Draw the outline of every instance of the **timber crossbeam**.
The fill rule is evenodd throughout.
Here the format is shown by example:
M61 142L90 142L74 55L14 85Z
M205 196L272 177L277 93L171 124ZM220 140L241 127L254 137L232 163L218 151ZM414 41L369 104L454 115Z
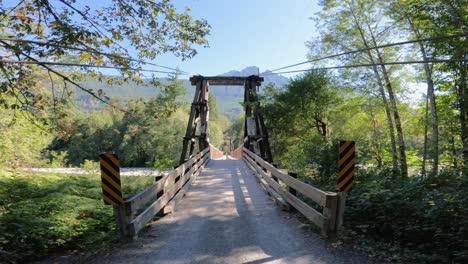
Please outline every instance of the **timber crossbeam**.
M244 77L222 76L212 76L208 77L199 75L194 76L190 77L190 80L192 85L196 85L201 79L208 81L210 85L225 85L230 86L228 85L237 86L244 86L245 83L251 79L253 79L254 83L259 86L264 79L265 78L254 75L248 77Z

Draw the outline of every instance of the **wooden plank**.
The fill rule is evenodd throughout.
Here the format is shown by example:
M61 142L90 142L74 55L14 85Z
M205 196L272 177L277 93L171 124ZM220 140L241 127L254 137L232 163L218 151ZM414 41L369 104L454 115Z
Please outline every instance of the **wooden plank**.
M201 162L200 169L195 172L190 178L187 182L180 190L177 194L164 208L164 213L171 213L174 211L175 207L185 195L188 190L192 184L196 180L198 175L200 174L201 170L205 165L208 161L208 155L207 155L199 162Z
M262 167L266 169L274 176L278 178L290 187L294 188L297 191L301 193L315 202L322 206L326 206L326 197L330 194L303 182L288 175L280 171L270 164L265 161L260 157L244 147L244 151L253 159L262 165Z
M163 179L153 184L143 191L130 198L125 201L127 214L133 214L136 210L156 197L159 192L164 188L166 181L173 180L177 177L183 174L187 168L191 167L196 160L198 155L203 156L207 153L209 149L207 148L195 156L166 175L163 176Z
M337 207L336 220L336 227L335 229L337 232L341 232L343 223L343 219L344 215L345 207L347 193L345 192L339 192L338 195Z
M201 171L201 169L200 169L191 176L189 180L174 197L164 208L164 213L166 214L174 212L177 205L182 199L185 195L188 190L196 179ZM208 160L209 159L205 158L200 166L202 169Z
M194 77L190 77L191 85L195 85L200 79L209 81L210 85L223 85L230 86L228 85L240 86L244 86L245 82L249 81L249 77L224 76L212 76L208 77L202 76L192 76ZM255 76L256 78L255 83L258 87L261 83L264 79L263 77Z
M329 220L327 230L333 233L335 232L336 228L336 222L337 206L338 196L336 193L332 193L328 195L327 196L326 206L323 207L323 213L322 211L323 216L327 218Z
M125 211L125 206L123 205L113 206L114 211L114 215L116 220L117 225L120 231L121 237L123 240L130 239L136 238L134 234L129 229L127 223L128 223L130 219L130 215L127 215Z
M183 140L183 147L181 155L179 162L179 165L183 163L187 155L188 147L189 142L190 144L190 138L194 135L195 135L196 124L196 120L198 111L198 107L197 105L202 87L202 83L200 81L196 86L194 97L191 107L191 111L190 113L186 131L185 136Z
M173 171L164 176L162 180L152 184L151 186L127 200L126 201L126 208L128 215L133 213L149 201L156 197L159 192L163 190L165 183L170 180L173 180L184 172L186 168L192 166L194 159L192 158L177 168Z
M271 178L263 172L263 169L258 171L267 182L270 187L271 187L280 195L292 206L300 212L307 218L312 222L318 226L322 231L322 233L326 233L328 226L328 220L322 214L311 207L284 189L276 182ZM256 163L249 157L245 156L244 158L252 164Z
M190 170L181 177L179 181L174 184L170 190L166 192L158 199L154 203L144 210L141 214L136 217L129 223L129 227L135 235L143 228L145 224L151 220L154 216L157 213L167 204L180 189L192 174L197 171L200 166L202 160L201 160L193 166L192 166ZM200 152L198 155L193 158L198 158Z
M278 206L283 210L286 211L290 211L290 206L274 189L269 187L266 181L259 175L259 170L262 169L258 167L253 164L250 164L250 162L246 162L247 165L252 169L253 173L264 189Z

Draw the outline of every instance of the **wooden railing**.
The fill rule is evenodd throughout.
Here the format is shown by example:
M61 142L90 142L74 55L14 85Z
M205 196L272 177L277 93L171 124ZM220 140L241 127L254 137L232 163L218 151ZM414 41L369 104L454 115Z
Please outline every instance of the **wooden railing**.
M299 180L279 170L269 163L265 161L260 157L246 148L243 148L243 158L249 166L255 173L262 186L268 191L277 202L285 208L292 206L296 209L317 226L319 227L323 236L335 235L337 222L343 222L337 217L338 193L323 191ZM323 208L321 213L299 198L297 192L316 203Z
M124 204L114 207L116 217L122 236L130 238L135 238L140 230L159 212L164 209L164 214L173 211L175 206L182 198L190 186L196 178L206 163L210 158L210 149L206 148L171 172L164 175L156 182L143 191L125 200ZM141 212L139 210L149 203L152 203Z

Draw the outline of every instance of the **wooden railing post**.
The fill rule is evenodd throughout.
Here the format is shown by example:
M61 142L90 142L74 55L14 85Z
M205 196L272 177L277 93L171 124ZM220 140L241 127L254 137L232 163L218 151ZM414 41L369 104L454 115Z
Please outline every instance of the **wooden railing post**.
M278 178L272 175L272 177L274 181L279 182ZM280 167L279 166L278 164L273 163L272 165L276 168Z
M162 180L164 176L165 175L159 175L155 177L155 181L156 183ZM164 188L162 188L160 192L157 193L156 198L157 198L161 197L164 193Z
M337 199L338 199L337 204L336 223L336 230L337 232L341 232L343 228L343 222L345 207L347 193L345 192L338 192Z
M290 193L295 196L297 195L297 191L293 188L289 186L288 185L288 189L289 193ZM292 177L293 178L297 179L298 177L297 173L292 172L288 172L288 175Z
M127 205L123 204L122 205L114 206L114 213L117 225L120 231L121 237L122 239L127 240L137 239L137 234L132 233L128 226L132 219L132 213L127 210L126 211L126 206Z
M161 190L156 194L156 199L158 199L164 195L164 190L167 184L167 180L166 182L163 186ZM164 175L160 175L155 177L155 181L156 183L160 181L164 178ZM158 214L156 215L161 216L162 216L167 213L166 210L160 210Z
M334 238L336 233L336 221L337 207L337 203L338 197L336 193L329 192L326 197L326 201L324 207L323 205L323 210L322 214L327 220L324 225L322 232L323 235L330 238Z

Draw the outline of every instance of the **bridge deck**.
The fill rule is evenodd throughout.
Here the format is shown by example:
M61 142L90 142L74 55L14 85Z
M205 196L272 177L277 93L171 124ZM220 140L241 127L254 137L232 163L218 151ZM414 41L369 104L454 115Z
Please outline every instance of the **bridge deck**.
M121 246L106 257L100 257L91 261L102 263L166 263L170 264L189 263L369 263L368 259L343 250L333 249L316 234L306 230L303 225L289 213L281 211L265 193L242 161L232 160L211 160L177 208L175 213L170 214L153 224L150 231L144 234L135 242Z

